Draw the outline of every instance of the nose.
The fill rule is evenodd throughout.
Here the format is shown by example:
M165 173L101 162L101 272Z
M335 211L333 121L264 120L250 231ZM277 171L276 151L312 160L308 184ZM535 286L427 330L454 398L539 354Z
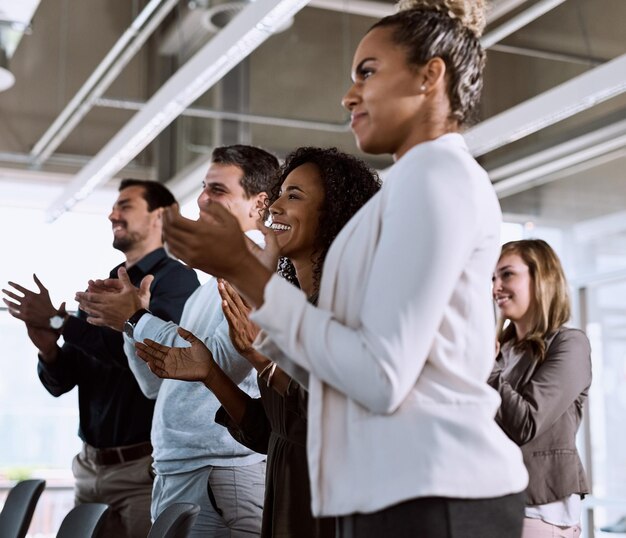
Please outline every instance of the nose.
M108 219L112 222L119 219L115 218L118 216L118 213L116 209L112 209L108 217Z
M494 275L492 279L492 294L496 295L495 294L496 292L501 291L502 285L502 281L499 277Z
M282 214L283 212L282 204L280 203L281 199L282 198L278 198L269 208L270 215L273 215L271 216Z
M356 83L353 83L348 90L342 99L341 103L343 107L350 111L355 107L358 101L359 97L357 85Z

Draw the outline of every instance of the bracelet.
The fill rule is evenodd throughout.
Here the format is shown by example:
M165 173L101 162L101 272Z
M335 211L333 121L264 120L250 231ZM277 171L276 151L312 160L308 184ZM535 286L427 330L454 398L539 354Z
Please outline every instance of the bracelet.
M269 388L271 384L271 381L276 369L276 363L272 363L269 374L267 380L267 387Z
M268 370L273 366L271 365L275 365L276 364L272 362L274 361L269 361L263 369L258 373L258 377L259 379L263 377Z

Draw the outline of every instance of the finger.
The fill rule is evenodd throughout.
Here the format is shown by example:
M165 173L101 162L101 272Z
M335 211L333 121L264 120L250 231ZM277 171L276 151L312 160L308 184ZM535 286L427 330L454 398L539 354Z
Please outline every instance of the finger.
M63 316L67 315L66 304L66 302L62 302L59 308L59 313Z
M148 339L144 339L144 344L150 348L163 354L166 354L171 348L171 347L160 344L152 340Z
M25 295L29 294L33 294L34 292L18 284L11 281L9 281L8 284Z
M178 334L187 341L191 343L191 344L196 343L197 339L195 335L189 331L179 326L178 330Z
M135 345L137 351L137 355L144 361L153 363L157 360L160 360L160 352L146 345L136 342Z
M20 305L21 303L21 302L24 298L24 296L19 296L16 294L8 290L4 289L2 289L3 294L4 293L9 297L13 299L19 303Z
M34 272L33 274L33 279L35 282L38 288L40 293L48 293L48 291L47 289L40 280Z
M150 292L150 287L152 283L154 280L154 276L152 275L146 275L142 280L140 284L140 294L145 295L149 294Z
M106 326L106 325L102 319L96 316L88 316L87 318L87 322L95 326Z
M133 284L131 282L127 271L125 267L120 267L117 274L119 280L122 284L124 289L125 287L126 289L130 287L134 288Z
M236 329L236 316L232 310L227 300L222 300L222 309L227 322L232 329Z
M224 285L227 292L228 293L237 309L247 315L247 313L250 309L243 300L240 294L226 281Z

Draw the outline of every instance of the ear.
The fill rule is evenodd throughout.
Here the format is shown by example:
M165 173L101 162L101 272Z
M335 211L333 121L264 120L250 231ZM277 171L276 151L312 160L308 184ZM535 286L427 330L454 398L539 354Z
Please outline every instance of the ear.
M249 216L252 217L257 218L259 214L259 211L264 209L268 197L267 193L263 191L259 193L253 197L253 203L250 208Z
M427 94L441 86L445 87L446 66L444 61L439 57L434 57L427 62L420 70L420 76L418 77L420 88L420 93Z

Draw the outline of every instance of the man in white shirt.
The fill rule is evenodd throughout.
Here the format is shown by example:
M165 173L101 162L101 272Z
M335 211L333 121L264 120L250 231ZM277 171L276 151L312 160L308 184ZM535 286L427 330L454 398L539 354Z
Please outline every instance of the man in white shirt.
M191 537L251 536L260 534L264 487L265 457L244 447L231 438L228 431L214 422L214 416L220 405L216 398L203 384L157 378L135 354L134 342L149 338L164 345L185 347L189 344L177 334L178 325L160 319L141 307L145 305L148 286L142 285L140 290L127 285L115 293L107 293L94 288L83 294L78 294L81 306L89 313L91 322L124 331L125 349L130 365L144 394L156 400L152 432L154 467L156 474L152 500L152 519L174 502L192 502L201 506L201 511L192 531ZM259 244L263 242L262 234L256 228L256 222L276 181L278 162L275 157L260 149L248 146L237 145L216 148L199 197L200 219L210 203L220 203L235 216L245 234ZM255 371L247 361L237 353L231 343L215 280L211 278L187 300L179 325L192 332L208 347L219 366L252 397L258 396Z

